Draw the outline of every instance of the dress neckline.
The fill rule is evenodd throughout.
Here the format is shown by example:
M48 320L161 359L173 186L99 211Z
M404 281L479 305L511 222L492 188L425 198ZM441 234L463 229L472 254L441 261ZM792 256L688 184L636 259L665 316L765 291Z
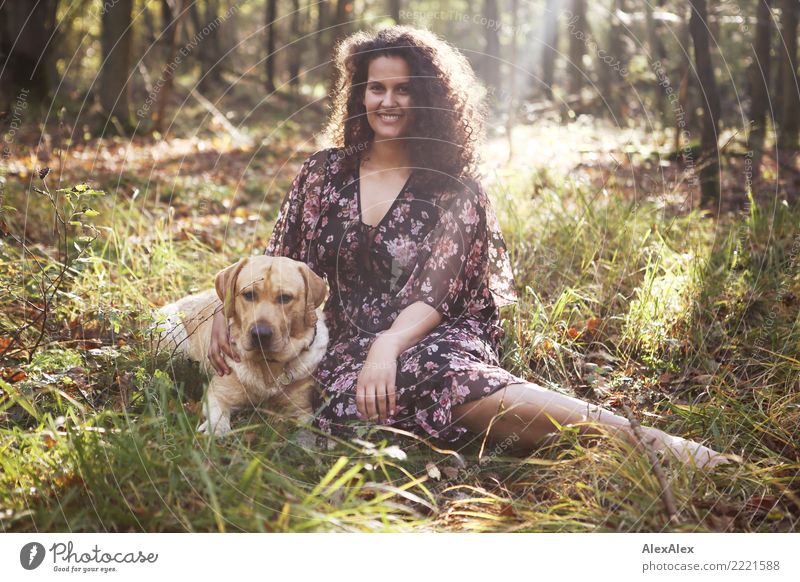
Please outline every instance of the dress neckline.
M385 213L375 225L370 225L363 221L363 217L361 199L360 176L360 159L355 167L355 194L357 202L359 223L371 231L376 229L383 224L383 223L392 212L397 203L406 191L410 183L414 171L413 168L401 189L398 193Z

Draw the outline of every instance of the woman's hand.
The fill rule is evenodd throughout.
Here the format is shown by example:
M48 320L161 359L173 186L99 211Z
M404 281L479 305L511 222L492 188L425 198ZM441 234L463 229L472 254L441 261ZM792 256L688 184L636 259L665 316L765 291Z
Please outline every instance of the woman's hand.
M358 412L370 421L378 417L379 422L385 422L391 416L395 414L396 404L395 378L396 374L397 360L399 354L397 344L386 336L379 335L370 348L367 358L359 374L356 387L356 401Z
M223 353L236 362L240 362L240 358L233 349L231 345L228 326L221 309L215 313L213 318L211 336L208 357L212 365L219 375L223 376L231 372L223 357Z

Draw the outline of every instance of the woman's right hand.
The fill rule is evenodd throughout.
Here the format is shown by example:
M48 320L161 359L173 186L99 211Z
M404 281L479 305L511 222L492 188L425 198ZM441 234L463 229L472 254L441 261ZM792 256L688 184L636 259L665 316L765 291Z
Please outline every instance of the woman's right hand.
M228 326L221 309L216 311L213 318L211 336L208 357L213 367L221 377L231 372L223 357L223 353L236 362L240 362L240 359L231 346Z

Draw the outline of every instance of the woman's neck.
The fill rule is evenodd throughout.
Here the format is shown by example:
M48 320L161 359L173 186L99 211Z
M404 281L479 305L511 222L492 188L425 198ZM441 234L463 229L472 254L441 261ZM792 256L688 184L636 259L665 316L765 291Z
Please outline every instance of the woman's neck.
M373 141L368 149L363 156L364 166L373 169L406 168L410 166L410 156L407 145L403 140L387 140L385 141Z

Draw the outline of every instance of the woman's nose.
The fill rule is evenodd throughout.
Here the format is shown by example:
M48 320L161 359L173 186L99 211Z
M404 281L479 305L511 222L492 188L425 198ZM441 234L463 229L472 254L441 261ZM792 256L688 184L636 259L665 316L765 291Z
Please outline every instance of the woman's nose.
M397 101L395 96L396 94L391 90L387 90L384 94L382 101L382 105L385 107L395 106Z

